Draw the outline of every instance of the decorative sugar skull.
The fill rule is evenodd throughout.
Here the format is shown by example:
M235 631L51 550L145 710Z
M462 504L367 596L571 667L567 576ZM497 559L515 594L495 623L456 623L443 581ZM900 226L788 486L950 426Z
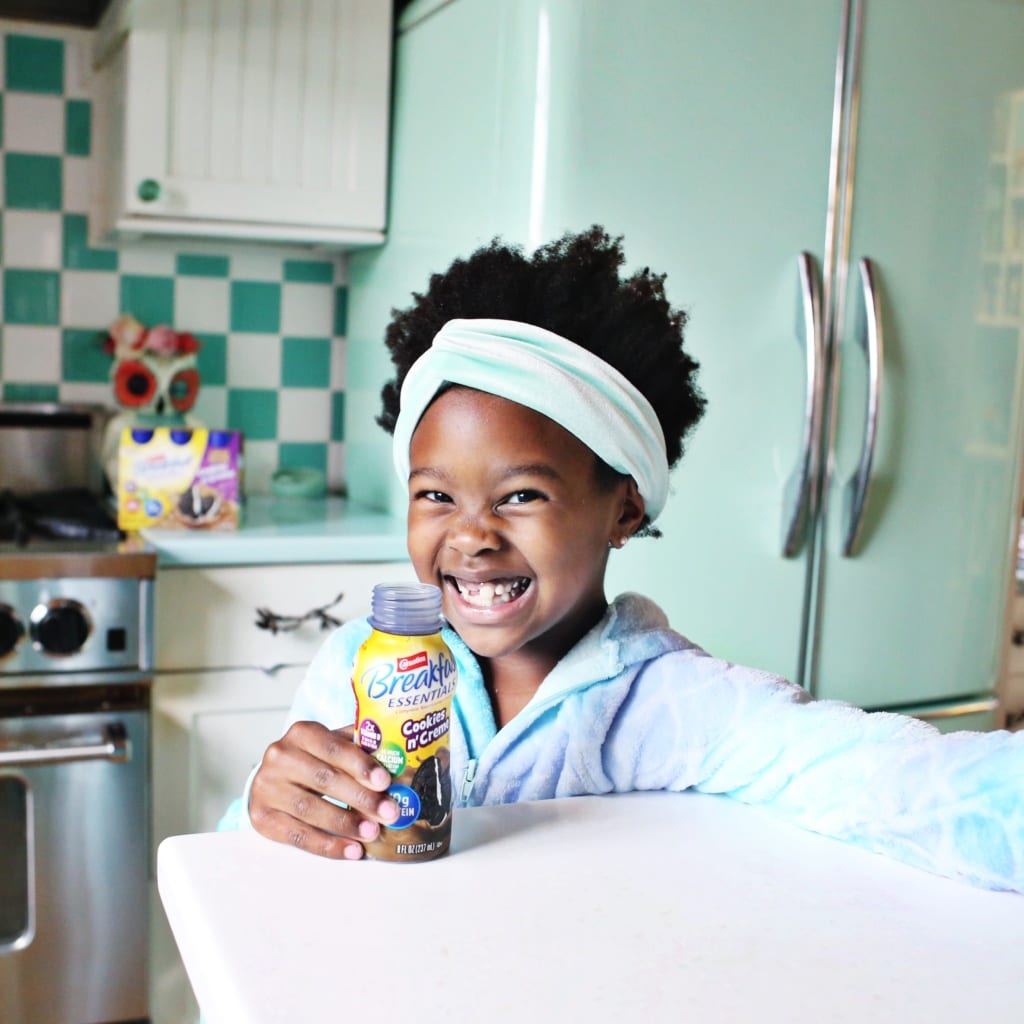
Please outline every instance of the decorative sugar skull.
M111 372L116 401L124 408L142 414L171 417L188 412L194 407L198 395L200 380L196 364L199 342L192 334L176 332L164 324L148 330L132 316L119 317L110 329L105 348L115 357Z
M103 348L114 357L111 372L115 398L123 409L108 422L104 435L103 458L106 474L113 492L117 493L118 461L121 433L124 428L161 424L197 427L203 425L188 414L195 405L201 381L196 366L199 342L192 334L176 332L168 326L162 325L148 329L132 316L123 314L111 326Z

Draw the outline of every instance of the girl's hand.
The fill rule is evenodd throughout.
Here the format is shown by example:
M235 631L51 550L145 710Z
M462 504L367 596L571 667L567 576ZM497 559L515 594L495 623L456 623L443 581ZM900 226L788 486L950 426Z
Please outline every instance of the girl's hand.
M392 781L390 773L353 741L353 726L331 731L315 721L294 722L283 737L268 747L251 786L249 813L254 829L264 836L328 858L360 859L364 853L362 842L376 838L382 825L396 822L400 811L395 803L384 795ZM339 807L322 796L347 804L347 808Z

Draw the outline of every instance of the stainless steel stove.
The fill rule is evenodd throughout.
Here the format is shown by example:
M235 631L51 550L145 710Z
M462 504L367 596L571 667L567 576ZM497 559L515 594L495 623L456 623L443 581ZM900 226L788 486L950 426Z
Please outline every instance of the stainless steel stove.
M23 462L9 460L10 451L38 452L42 436L73 450L80 441L74 430L97 436L91 417L81 411L20 410L12 418L0 404L0 490L8 489L18 530L0 541L0 1021L53 1021L62 1024L143 1021L148 1019L149 766L154 556L118 533L82 532L76 524L77 511L86 506L90 522L103 510L91 441L57 478L37 479ZM50 529L21 514L26 506L71 523L70 532ZM24 503L28 496L77 493L72 511L39 501Z

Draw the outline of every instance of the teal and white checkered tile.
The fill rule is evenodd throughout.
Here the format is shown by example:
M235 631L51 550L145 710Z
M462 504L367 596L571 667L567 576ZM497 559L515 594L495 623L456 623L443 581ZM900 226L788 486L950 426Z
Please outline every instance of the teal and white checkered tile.
M101 347L107 326L121 313L130 313L149 326L163 322L196 335L203 344L197 357L202 383L194 415L202 422L245 432L248 488L251 494L266 491L277 467L306 465L324 469L333 488L343 486L347 283L347 261L301 249L237 243L145 241L109 245L90 238L89 218L96 167L92 151L94 113L88 58L91 34L76 29L7 27L0 50L0 317L0 397L4 400L88 401L115 406L109 379L111 362Z

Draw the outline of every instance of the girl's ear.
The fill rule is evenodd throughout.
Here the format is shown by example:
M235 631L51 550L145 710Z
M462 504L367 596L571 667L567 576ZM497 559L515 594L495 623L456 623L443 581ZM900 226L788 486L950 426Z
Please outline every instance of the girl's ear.
M613 547L620 547L636 532L644 518L646 509L644 500L638 489L634 479L630 476L626 481L626 485L621 504L619 517L616 524L616 534L611 540Z

